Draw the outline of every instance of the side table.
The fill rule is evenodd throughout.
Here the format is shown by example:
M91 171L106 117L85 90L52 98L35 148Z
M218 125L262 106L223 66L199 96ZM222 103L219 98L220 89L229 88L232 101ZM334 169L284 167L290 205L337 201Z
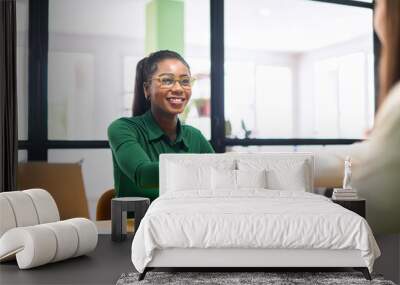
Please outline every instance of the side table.
M113 198L111 201L111 214L112 226L111 228L112 232L111 237L113 241L122 241L126 239L127 233L126 226L127 228L127 212L134 212L135 224L135 233L138 228L142 219L144 216L150 204L150 199L141 197L121 197L119 198Z
M366 200L362 198L358 198L356 199L332 199L333 202L340 205L345 208L350 210L356 213L364 218L366 218Z

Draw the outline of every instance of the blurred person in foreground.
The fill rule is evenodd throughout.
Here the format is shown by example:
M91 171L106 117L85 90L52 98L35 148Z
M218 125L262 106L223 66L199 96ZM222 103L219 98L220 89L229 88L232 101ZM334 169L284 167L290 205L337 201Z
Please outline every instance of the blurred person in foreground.
M383 234L400 233L400 0L377 0L375 9L374 22L375 30L381 43L381 51L379 71L379 92L378 108L373 129L369 133L367 140L359 144L354 154L353 185L358 191L360 195L367 200L367 219L374 233Z

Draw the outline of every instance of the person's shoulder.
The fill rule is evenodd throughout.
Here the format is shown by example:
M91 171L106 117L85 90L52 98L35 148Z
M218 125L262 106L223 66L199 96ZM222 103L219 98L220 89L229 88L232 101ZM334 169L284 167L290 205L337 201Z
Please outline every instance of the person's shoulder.
M111 123L108 128L108 133L121 131L125 129L134 129L138 127L142 124L142 121L141 116L137 116L133 117L121 117L117 119L112 122Z
M394 92L396 90L399 94L400 90L400 81L398 81L394 86L392 89Z
M394 104L394 102L399 103L400 101L400 80L391 90L387 99L388 99L389 103L391 100Z
M376 123L383 122L388 120L388 118L400 118L400 112L398 112L398 110L400 106L400 82L399 82L392 88L388 95L385 99L382 104L379 108L375 119Z
M134 117L121 117L112 121L108 128L111 129L120 127L132 124L132 121L134 121Z
M183 133L183 137L189 141L187 142L192 142L196 141L199 142L203 142L207 141L207 139L201 131L195 127L194 127L190 125L183 125L182 127Z
M400 80L398 83L393 86L385 99L382 104L381 109L386 108L392 108L392 106L398 106L400 103Z
M183 124L182 126L182 130L184 134L199 136L203 136L203 135L200 130L190 125L187 125Z

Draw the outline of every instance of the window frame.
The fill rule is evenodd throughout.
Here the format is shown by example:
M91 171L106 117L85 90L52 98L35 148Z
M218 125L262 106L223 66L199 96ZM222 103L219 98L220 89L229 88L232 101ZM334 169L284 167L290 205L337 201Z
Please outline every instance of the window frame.
M108 140L48 140L48 133L48 45L49 30L48 26L49 18L49 0L29 2L29 39L28 94L28 140L18 140L18 148L27 150L28 161L48 161L48 149L90 149L109 148ZM211 68L210 72L211 84L211 143L217 153L224 153L227 146L268 146L275 145L279 146L286 145L345 145L360 141L360 139L253 139L237 139L225 137L224 90L224 0L210 0L210 30ZM380 44L377 36L374 30L373 42L375 61L374 65L375 85L375 112L377 107L377 98L379 89L377 72L378 68L378 57L380 49ZM374 3L348 0L308 0L370 9L374 10Z

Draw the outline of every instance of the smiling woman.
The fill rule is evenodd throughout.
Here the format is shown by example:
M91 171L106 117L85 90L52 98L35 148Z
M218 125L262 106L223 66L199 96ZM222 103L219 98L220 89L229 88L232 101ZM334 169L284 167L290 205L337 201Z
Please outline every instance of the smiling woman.
M191 96L194 79L191 77L190 68L186 61L176 52L165 50L152 53L138 62L136 70L135 90L133 106L133 116L128 118L121 118L114 121L108 128L108 136L113 158L114 172L114 181L117 197L136 196L147 197L153 200L158 197L159 173L158 161L160 153L213 153L214 150L198 129L181 123L178 117L184 110Z

